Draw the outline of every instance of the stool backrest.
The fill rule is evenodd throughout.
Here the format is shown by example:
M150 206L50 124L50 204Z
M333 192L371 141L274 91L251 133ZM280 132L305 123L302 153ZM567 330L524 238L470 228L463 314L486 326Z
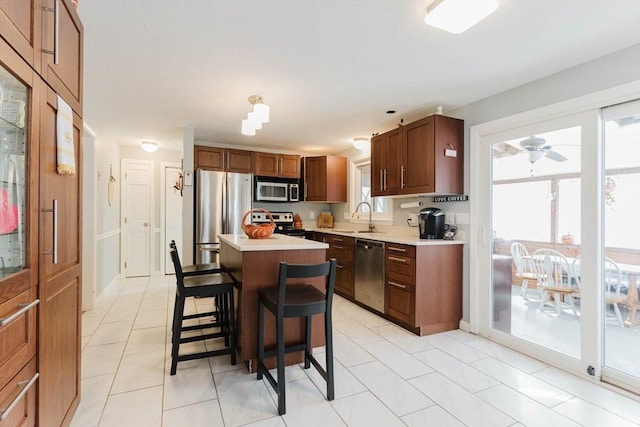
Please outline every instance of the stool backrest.
M278 290L278 304L281 309L284 305L286 289L287 279L325 277L325 299L327 306L327 312L331 309L333 295L335 284L336 266L337 262L333 258L326 262L318 264L289 264L285 262L280 262Z
M177 285L179 289L184 289L184 285L183 281L184 277L180 260L178 254L177 248L173 246L170 250L170 254L174 267L176 278Z

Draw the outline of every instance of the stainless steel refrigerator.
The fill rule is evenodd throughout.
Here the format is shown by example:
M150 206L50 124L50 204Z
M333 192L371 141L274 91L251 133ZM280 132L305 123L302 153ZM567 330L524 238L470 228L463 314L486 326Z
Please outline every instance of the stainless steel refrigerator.
M219 241L218 234L229 234L242 233L241 222L243 214L252 208L253 179L251 174L198 170L196 173L195 190L195 234L194 263L201 263L218 262Z

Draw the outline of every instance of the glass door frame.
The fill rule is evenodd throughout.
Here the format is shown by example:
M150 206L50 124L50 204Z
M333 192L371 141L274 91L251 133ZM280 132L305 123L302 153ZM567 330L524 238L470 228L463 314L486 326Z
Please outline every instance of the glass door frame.
M543 129L563 124L582 126L581 169L581 200L583 277L602 277L604 250L603 240L604 220L602 197L603 193L604 171L601 108L636 99L640 86L640 80L610 89L471 127L470 132L470 193L474 195L470 202L470 213L474 220L470 225L469 241L470 264L470 331L522 352L551 365L589 379L601 379L603 362L603 339L602 296L593 283L584 282L582 292L583 297L581 324L580 357L576 359L491 328L491 288L492 273L491 192L492 182L491 173L492 153L491 146L499 132L500 138L521 136L523 131L538 133ZM589 367L593 367L593 377L587 373Z

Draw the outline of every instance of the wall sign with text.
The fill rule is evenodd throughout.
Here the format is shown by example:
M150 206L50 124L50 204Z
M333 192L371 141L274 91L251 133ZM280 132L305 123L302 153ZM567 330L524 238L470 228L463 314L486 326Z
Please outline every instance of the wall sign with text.
M468 201L470 196L466 195L453 195L451 196L434 196L432 200L434 202L451 202L464 201Z

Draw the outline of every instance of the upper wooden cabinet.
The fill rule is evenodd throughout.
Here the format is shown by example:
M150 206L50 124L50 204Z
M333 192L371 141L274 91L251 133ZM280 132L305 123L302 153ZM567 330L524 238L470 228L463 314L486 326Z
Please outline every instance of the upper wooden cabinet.
M41 12L42 16L41 57L41 74L44 79L72 108L82 118L83 67L83 28L77 13L71 4L70 0L37 0L42 2ZM15 0L0 0L0 1L12 3Z
M300 156L296 155L277 154L261 152L254 152L254 174L260 176L291 178L300 178Z
M223 171L245 173L253 173L252 162L252 152L250 151L221 148L220 147L194 146L194 158L195 168L216 171Z
M377 136L372 139L372 152L371 156L373 196L428 193L459 194L463 193L463 176L464 153L463 120L439 115L432 115L394 130Z
M391 131L376 136L371 139L371 162L373 194L377 196L397 194L401 190L402 168L402 129L398 128Z
M325 156L318 156L316 157L305 157L304 160L305 201L324 202L347 202L347 160L345 157Z
M4 38L18 53L27 63L37 70L40 68L41 22L41 0L0 0L0 37Z

